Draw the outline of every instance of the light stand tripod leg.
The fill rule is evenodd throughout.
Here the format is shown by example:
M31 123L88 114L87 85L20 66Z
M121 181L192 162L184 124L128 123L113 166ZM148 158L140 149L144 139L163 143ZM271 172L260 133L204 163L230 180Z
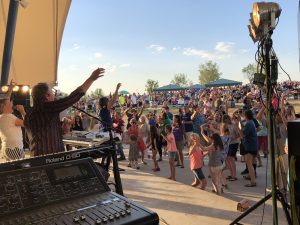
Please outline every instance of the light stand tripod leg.
M281 202L282 206L283 209L288 223L290 225L292 225L291 217L289 211L290 207L287 203L285 197L281 191L277 190L276 194L277 200L279 200Z

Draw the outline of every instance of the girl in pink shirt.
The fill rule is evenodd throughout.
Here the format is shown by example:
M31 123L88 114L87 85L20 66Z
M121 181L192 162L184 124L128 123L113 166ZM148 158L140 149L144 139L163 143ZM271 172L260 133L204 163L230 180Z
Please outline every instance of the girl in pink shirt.
M169 159L169 163L171 174L172 175L168 178L175 181L175 164L174 166L175 159L177 152L176 144L174 135L173 134L172 130L172 126L168 124L168 125L165 126L165 130L167 134L166 136L162 136L167 142L167 146L165 150L165 152L168 152Z
M202 171L203 161L203 153L199 143L200 143L200 139L198 134L194 133L191 136L189 147L190 165L191 170L194 174L194 181L191 185L194 187L198 186L200 183L200 189L205 190L207 183L206 179Z

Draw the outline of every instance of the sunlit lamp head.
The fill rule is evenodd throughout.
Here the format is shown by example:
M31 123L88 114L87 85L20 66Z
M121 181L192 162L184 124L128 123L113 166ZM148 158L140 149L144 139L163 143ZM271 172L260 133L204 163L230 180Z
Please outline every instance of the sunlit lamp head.
M24 92L25 93L29 91L29 86L25 86L27 85L23 86L22 87L22 92Z
M248 25L249 33L250 37L251 37L254 43L261 40L269 33L273 30L274 30L276 25L275 24L276 19L280 16L281 12L281 8L280 7L277 3L269 2L268 3L264 2L257 2L253 4L252 14L251 12L250 15L250 25Z
M15 92L19 91L20 87L16 85L16 86L13 87L13 92Z
M252 11L254 24L257 28L265 24L265 23L269 23L270 26L273 26L272 21L273 23L271 16L269 16L273 13L275 18L274 19L274 20L279 17L281 13L281 9L279 5L279 4L272 2L258 2L253 4L253 8Z
M1 89L2 92L5 93L8 91L9 87L7 86L2 86Z

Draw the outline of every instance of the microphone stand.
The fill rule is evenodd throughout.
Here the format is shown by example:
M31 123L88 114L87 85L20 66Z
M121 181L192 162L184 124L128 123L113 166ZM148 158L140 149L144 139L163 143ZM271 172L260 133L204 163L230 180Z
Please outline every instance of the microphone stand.
M110 158L109 156L108 161L108 166L110 163L111 158L112 158L113 166L113 171L115 182L115 187L116 193L117 193L123 196L123 191L120 174L119 171L117 156L116 151L116 145L115 141L113 137L112 130L113 129L111 125L99 118L73 105L72 108L73 108L83 113L105 125L106 129L109 133L110 140L110 144L113 146L112 157ZM107 169L108 171L108 168Z

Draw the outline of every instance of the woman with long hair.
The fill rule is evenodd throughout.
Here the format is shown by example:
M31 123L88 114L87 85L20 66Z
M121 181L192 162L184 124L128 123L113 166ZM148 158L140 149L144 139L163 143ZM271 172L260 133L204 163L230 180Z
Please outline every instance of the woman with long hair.
M227 180L232 181L233 181L237 180L236 169L236 162L235 164L236 155L241 140L240 137L240 132L238 127L236 123L232 123L231 117L229 115L225 114L222 119L224 124L226 124L228 128L230 137L230 139L227 156L226 161L227 166L230 172L230 174L227 178Z

